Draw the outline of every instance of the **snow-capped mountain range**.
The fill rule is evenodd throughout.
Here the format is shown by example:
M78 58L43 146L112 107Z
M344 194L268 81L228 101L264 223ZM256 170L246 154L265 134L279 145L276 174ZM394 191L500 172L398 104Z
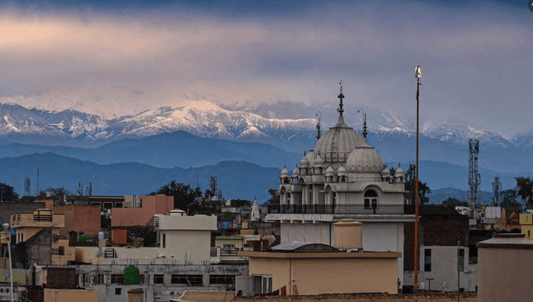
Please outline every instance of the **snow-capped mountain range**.
M252 112L225 109L208 101L188 101L177 107L162 107L145 111L135 115L106 119L98 115L89 114L73 110L53 111L24 107L17 104L0 104L0 110L3 116L0 121L0 136L6 142L30 142L51 145L94 146L125 138L138 138L182 130L198 136L240 141L270 142L282 146L291 141L305 141L315 139L317 119L313 118L286 119L280 118L267 118ZM465 146L470 138L480 139L481 144L499 146L505 148L513 147L526 148L533 146L533 132L526 133L507 139L497 133L463 125L447 123L438 125L425 124L421 126L421 136ZM368 116L367 125L370 132L377 136L394 135L409 137L414 136L414 123L406 119L387 112L374 110ZM322 124L322 133L335 123L334 118ZM354 123L354 129L360 131L361 121Z

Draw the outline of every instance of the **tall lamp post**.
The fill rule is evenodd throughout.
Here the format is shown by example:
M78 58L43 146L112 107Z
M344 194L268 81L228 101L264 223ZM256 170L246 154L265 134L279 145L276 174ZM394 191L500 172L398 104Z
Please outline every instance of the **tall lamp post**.
M14 302L13 283L12 261L11 254L10 243L11 239L11 235L10 232L8 237L0 237L0 241L4 241L3 240L7 241L8 250L9 260L9 268L10 286L11 286L10 290L11 294L11 302ZM9 224L5 223L1 226L4 228L4 231L8 231L9 227Z
M415 290L419 289L418 275L419 265L419 205L419 93L420 79L422 75L422 68L418 65L415 69L415 77L417 80L416 101L417 103L417 113L416 136L416 158L415 181L415 212L414 249L414 286Z

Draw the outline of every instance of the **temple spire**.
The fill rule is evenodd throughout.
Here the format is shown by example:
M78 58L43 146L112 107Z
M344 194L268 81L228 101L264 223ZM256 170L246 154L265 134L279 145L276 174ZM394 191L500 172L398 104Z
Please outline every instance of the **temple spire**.
M339 117L342 117L343 115L344 110L343 107L343 100L344 96L342 92L342 88L343 82L344 81L340 80L340 95L339 93L338 97L340 101L338 112L339 112Z

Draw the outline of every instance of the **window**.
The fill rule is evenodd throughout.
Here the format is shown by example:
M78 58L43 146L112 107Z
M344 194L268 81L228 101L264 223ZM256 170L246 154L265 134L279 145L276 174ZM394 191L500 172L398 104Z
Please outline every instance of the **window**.
M366 209L370 209L374 208L374 210L377 206L378 198L376 191L372 190L367 190L364 195L364 208Z
M163 245L162 248L166 248L166 234L163 234L162 238L163 236L162 245Z
M115 288L115 295L121 295L121 288Z
M425 249L424 252L424 271L429 272L431 271L431 249Z
M155 274L154 277L154 284L163 284L164 282L164 275L162 274Z
M476 264L478 261L478 251L477 246L473 245L470 245L469 248L469 263L472 264Z
M105 202L103 205L103 212L106 213L108 212L108 210L112 209L113 205L111 202Z
M236 276L230 275L210 275L210 284L234 284L234 277Z
M174 284L181 284L191 286L202 286L203 284L203 276L201 275L172 275L171 278L171 283Z
M261 290L261 294L270 294L272 291L272 276L262 276L262 283Z
M123 208L123 203L121 202L116 202L114 205L115 208Z
M65 248L64 246L60 246L59 248L58 246L58 255L65 255Z
M122 274L112 274L111 277L111 283L118 284L124 284L124 275Z

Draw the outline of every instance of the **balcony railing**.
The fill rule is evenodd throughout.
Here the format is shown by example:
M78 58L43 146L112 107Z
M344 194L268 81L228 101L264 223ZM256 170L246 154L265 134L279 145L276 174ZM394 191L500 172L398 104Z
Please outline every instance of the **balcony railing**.
M47 221L51 222L53 220L53 216L49 214L33 214L33 221Z
M415 214L414 205L386 205L379 205L375 208L367 208L361 205L284 205L268 205L268 213L273 214Z

